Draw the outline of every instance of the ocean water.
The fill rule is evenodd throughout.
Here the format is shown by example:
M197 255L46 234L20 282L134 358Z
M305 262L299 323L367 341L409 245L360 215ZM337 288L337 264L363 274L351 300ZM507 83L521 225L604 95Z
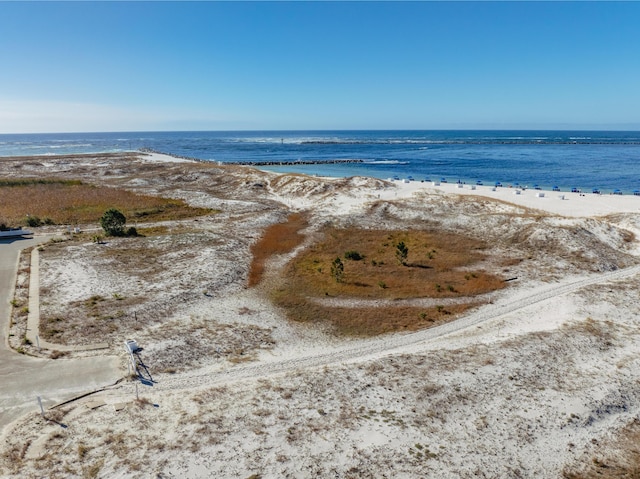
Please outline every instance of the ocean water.
M577 188L590 193L596 187L604 194L619 188L625 195L640 189L640 132L618 131L253 131L225 132L145 132L40 134L0 135L0 156L23 156L126 151L147 148L175 155L209 161L263 163L262 169L280 172L296 172L314 175L345 177L357 175L385 178L411 176L416 180L439 180L443 178L450 182L494 184L530 186L538 185L547 190L557 185L562 191ZM360 161L353 163L273 166L265 163L308 161L348 160Z

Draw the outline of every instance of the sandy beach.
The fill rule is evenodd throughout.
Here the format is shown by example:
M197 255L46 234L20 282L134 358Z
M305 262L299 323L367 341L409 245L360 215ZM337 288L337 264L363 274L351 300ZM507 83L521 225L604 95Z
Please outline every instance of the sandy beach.
M193 206L217 211L209 216L163 224L163 235L143 237L145 244L127 257L130 240L115 237L99 250L89 238L45 245L38 259L41 316L69 318L92 296L109 298L125 317L105 340L107 350L73 352L56 360L30 346L34 361L62 364L84 358L113 362L118 383L88 384L85 392L100 391L61 405L81 393L80 388L52 390L44 416L16 391L20 415L7 408L0 411L0 477L16 477L414 478L526 477L531 478L626 477L612 475L640 468L640 316L640 197L543 191L515 188L379 180L370 178L322 178L299 175L279 175L245 167L191 162L155 154L0 159L0 178L71 178L143 194L181 199ZM270 290L299 252L313 246L326 226L392 231L423 229L464 234L487 243L489 254L481 267L509 282L506 287L481 297L480 304L456 319L431 328L372 337L341 337L318 325L291 321L271 300ZM265 278L259 286L247 287L252 248L269 226L283 221L293 212L304 212L309 218L301 247L269 260ZM136 339L148 377L135 379L128 374L127 337ZM35 235L64 234L64 226L37 227ZM158 252L150 264L142 264L145 249ZM343 307L359 307L354 298L339 298ZM387 302L427 304L426 298ZM95 231L98 224L80 224L79 230Z
M501 187L462 185L451 183L442 183L438 186L413 181L409 183L394 181L400 191L399 196L406 197L424 191L441 191L446 194L473 195L494 199L557 215L571 217L590 217L621 213L640 213L640 197L625 195L600 194L527 189L508 187Z

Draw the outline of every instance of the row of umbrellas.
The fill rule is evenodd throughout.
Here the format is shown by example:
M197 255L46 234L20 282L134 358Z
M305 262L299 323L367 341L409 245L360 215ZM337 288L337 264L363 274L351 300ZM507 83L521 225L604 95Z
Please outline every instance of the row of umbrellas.
M613 192L614 195L623 195L622 191L619 189L614 189ZM592 191L593 194L601 194L601 190L597 188L593 188ZM555 185L552 187L552 191L557 192L561 191L559 186ZM571 192L576 193L581 193L581 189L575 188L571 188ZM500 181L496 181L494 185L496 187L502 187L503 185ZM532 189L538 190L542 189L538 184L534 184ZM633 190L633 195L640 196L640 190L635 189L637 190ZM482 180L477 180L475 185L482 186L483 184ZM440 183L445 183L448 181L444 177L440 179ZM516 188L520 188L520 184L517 182L512 185ZM408 176L407 179L411 181L414 180L413 176ZM394 175L393 179L399 179L398 175ZM425 179L422 181L432 181L429 179ZM462 183L459 179L457 183Z

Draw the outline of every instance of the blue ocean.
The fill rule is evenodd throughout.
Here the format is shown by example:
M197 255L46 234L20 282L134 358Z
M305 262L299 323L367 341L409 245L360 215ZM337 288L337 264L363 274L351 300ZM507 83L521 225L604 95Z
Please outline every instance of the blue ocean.
M605 193L620 189L625 195L640 189L640 132L613 131L410 131L290 131L152 132L38 134L0 134L0 156L23 156L128 151L146 148L178 156L225 163L250 162L262 163L261 168L279 172L297 172L312 175L344 177L359 175L383 178L412 176L415 180L442 180L489 184L500 183L549 189L556 186L564 191L575 187L588 192L595 188ZM326 163L334 160L356 160L356 162ZM317 162L313 164L295 164L295 162ZM282 167L273 164L286 161Z

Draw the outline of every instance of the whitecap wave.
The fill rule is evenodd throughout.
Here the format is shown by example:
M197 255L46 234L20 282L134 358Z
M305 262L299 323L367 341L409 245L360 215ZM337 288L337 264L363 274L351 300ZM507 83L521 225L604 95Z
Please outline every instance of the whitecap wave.
M91 144L78 144L70 143L72 144L51 145L41 147L46 148L57 149L66 148L84 148L94 146Z
M364 160L362 161L366 164L379 164L400 165L405 165L410 163L406 161L392 160Z

